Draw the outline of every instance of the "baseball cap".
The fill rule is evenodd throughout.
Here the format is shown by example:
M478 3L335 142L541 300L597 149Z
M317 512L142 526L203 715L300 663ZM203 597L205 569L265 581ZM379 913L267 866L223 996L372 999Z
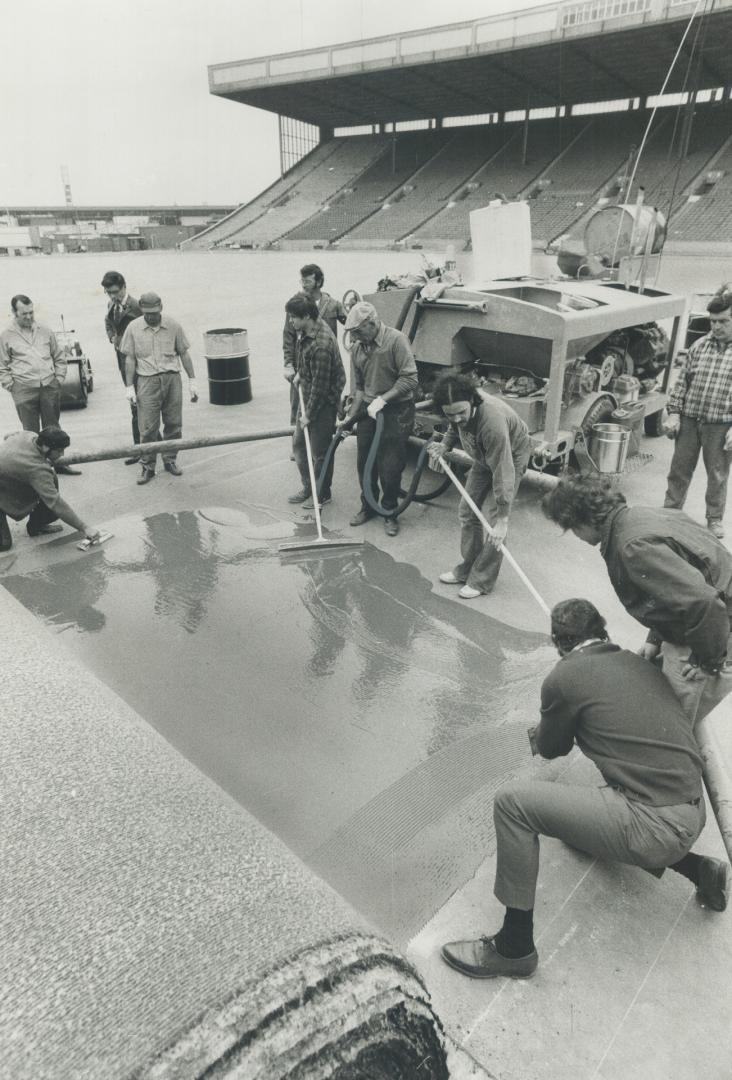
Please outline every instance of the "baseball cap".
M154 310L162 308L162 301L158 294L151 292L145 292L140 296L138 301L139 305L142 310Z
M364 322L370 319L374 319L378 320L379 316L374 306L370 302L362 301L353 305L348 314L345 324L345 330L352 330L358 327Z

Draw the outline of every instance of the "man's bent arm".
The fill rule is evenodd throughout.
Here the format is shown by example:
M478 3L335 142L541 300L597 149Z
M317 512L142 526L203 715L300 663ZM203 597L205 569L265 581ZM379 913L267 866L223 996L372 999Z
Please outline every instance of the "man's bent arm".
M576 718L571 707L566 701L560 689L550 674L544 682L541 693L541 720L534 732L535 745L542 757L549 759L567 755L573 747L576 727Z

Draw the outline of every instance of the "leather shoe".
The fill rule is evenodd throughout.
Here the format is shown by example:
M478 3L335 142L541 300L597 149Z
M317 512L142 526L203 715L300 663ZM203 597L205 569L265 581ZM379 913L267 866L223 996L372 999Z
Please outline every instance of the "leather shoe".
M5 513L0 510L0 552L9 551L12 547L12 537Z
M492 978L502 976L517 978L527 978L533 975L538 965L538 955L535 949L525 957L511 958L502 956L497 950L494 943L495 935L472 940L450 942L442 947L441 954L446 963L463 974L476 978Z
M126 466L138 464L140 460L139 456L134 456L125 458L124 463Z
M395 518L384 518L384 530L386 535L392 537L396 536L399 531L399 521Z
M155 469L149 469L143 466L141 474L137 480L137 485L142 485L146 484L152 480L155 476Z
M362 508L355 516L351 518L349 524L354 527L361 526L365 524L374 517L374 512L369 509Z
M287 498L288 503L293 504L300 504L311 498L311 492L307 489L303 488Z
M179 468L175 462L164 462L164 469L169 473L174 476L179 477L183 475L183 471Z
M70 475L80 475L82 474L81 470L77 469L65 464L55 463L54 468L57 474Z
M730 890L730 868L727 862L709 857L702 857L699 869L699 883L697 887L697 894L700 901L703 905L720 913L726 909Z
M36 537L39 535L48 535L60 532L63 530L63 524L56 522L58 523L50 523L36 527L26 526L26 530L29 536Z

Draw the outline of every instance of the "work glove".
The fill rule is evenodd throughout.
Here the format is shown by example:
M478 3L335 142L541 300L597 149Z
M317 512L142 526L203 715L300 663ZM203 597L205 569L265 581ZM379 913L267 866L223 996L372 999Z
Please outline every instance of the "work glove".
M386 401L381 396L377 396L367 407L367 412L369 417L373 419L382 411L386 404Z
M98 542L101 536L101 530L95 527L91 526L87 526L84 530L85 535L86 539L93 543Z
M131 405L135 405L137 402L137 398L135 388L132 384L126 387L126 396Z
M675 439L679 432L680 428L681 418L678 413L672 413L667 416L666 420L662 423L662 428L667 437L671 439Z
M198 401L198 391L197 384L195 379L189 379L189 390L190 400L193 404Z
M441 459L447 451L446 447L441 443L430 443L427 450L429 460L430 468L437 473L445 473L442 466Z

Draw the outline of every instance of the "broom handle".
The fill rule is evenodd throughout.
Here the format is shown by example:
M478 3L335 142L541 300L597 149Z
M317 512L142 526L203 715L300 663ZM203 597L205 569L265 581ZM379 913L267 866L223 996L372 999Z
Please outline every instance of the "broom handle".
M315 475L309 432L309 425L300 423L303 429L310 482L313 501L318 539L322 541L323 537L320 512L319 497ZM298 381L298 389L300 408L300 420L305 412L305 404L301 385Z
M440 460L440 464L463 498L489 534L493 536L493 530L483 514L474 501L457 478L443 456ZM550 615L550 609L529 579L505 546L501 545L500 550L523 582L546 615Z

